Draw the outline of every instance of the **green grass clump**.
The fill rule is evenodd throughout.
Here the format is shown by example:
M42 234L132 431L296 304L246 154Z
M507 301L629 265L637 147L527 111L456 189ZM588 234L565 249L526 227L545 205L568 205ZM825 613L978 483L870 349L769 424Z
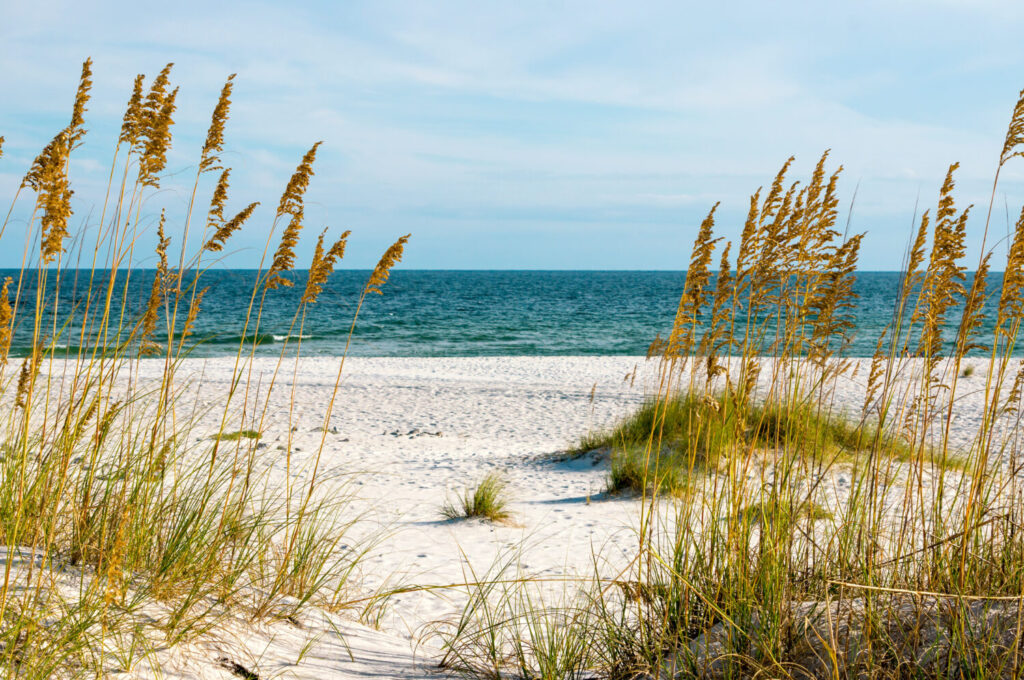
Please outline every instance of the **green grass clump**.
M790 452L808 460L850 463L858 453L876 446L894 459L907 460L912 454L910 447L899 439L878 432L875 428L820 411L808 404L737 404L733 400L682 393L667 398L649 400L610 432L587 435L578 447L590 450L603 447L612 448L609 489L614 492L627 490L640 491L645 486L672 493L682 491L692 473L718 468L727 455L743 455L756 450ZM953 465L956 458L948 457L948 464Z
M261 438L261 433L254 430L245 429L241 430L218 434L213 437L218 441L238 441L242 439L257 440Z
M442 515L448 519L480 518L499 523L506 523L510 521L512 516L508 509L507 482L497 473L488 473L473 490L466 489L460 497L454 502L446 502L441 510Z

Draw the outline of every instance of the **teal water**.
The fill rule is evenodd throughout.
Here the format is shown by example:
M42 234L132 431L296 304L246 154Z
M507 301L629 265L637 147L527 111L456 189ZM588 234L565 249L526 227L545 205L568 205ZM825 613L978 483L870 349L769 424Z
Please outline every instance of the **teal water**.
M685 272L587 271L422 271L394 270L382 296L371 295L361 311L350 354L368 356L600 355L644 355L655 335L669 332L685 278ZM241 337L242 324L257 272L247 270L221 270L204 272L201 286L209 286L195 330L194 356L234 355ZM302 328L301 353L305 355L336 355L342 353L357 298L369 272L346 270L335 272L315 306L311 307ZM879 334L890 319L901 276L898 272L858 272L855 290L859 297L851 314L857 326L847 355L871 356ZM293 349L299 327L289 329L305 279L305 272L295 272L295 286L269 292L260 326L258 354L277 354L289 332ZM88 272L64 272L59 292L60 321L55 346L73 349L77 343L88 282ZM125 287L119 284L133 316L140 313L149 297L153 272L135 271ZM15 354L26 352L32 331L27 320L16 329L13 350ZM1002 277L994 273L989 282L990 316ZM99 273L93 283L94 290L104 286L108 273ZM991 317L982 332L982 340L991 340ZM31 282L23 292L23 299L35 299Z

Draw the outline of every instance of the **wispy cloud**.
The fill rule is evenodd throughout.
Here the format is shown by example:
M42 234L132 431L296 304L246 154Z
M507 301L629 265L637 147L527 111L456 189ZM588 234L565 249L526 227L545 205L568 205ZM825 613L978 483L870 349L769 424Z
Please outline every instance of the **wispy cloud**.
M14 177L66 118L81 59L91 54L96 63L96 87L89 118L92 131L74 169L80 216L102 198L102 173L133 75L176 61L175 80L182 85L172 168L183 171L192 165L220 85L228 73L239 72L225 159L235 167L232 195L238 203L274 200L303 151L315 140L326 140L309 196L311 222L356 230L349 264L368 265L397 232L413 231L409 266L539 267L660 267L678 267L701 216L717 199L723 201L720 223L726 237L737 234L749 193L769 180L785 158L796 153L803 173L826 147L846 168L845 197L859 184L853 226L869 230L863 261L868 268L896 267L916 201L930 205L949 161L959 160L963 201L984 202L1008 113L1024 78L1024 9L1017 3L870 2L822 5L744 3L718 9L673 3L545 2L482 4L471 2L176 3L153 9L125 3L14 3L0 28L1 133L8 138L0 200L11 198ZM256 218L227 263L242 267L257 261L269 215ZM169 181L164 200L182 204L184 189ZM1021 189L1024 172L1009 168L1006 190ZM665 241L679 244L680 253L666 252Z

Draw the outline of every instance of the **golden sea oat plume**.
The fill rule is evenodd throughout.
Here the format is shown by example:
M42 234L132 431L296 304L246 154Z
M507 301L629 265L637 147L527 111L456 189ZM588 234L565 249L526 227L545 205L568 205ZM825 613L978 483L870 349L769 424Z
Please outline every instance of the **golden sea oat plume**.
M230 169L224 169L221 173L211 200L210 208L208 212L207 225L208 229L215 229L224 223L224 209L227 199L227 193L229 186L229 181Z
M71 122L68 127L68 140L72 149L77 147L85 133L84 126L84 114L86 110L86 105L90 97L90 92L92 84L91 57L83 63L79 87L75 99Z
M314 174L313 167L318 148L323 142L316 142L307 152L291 177L283 193L276 214L277 218L286 214L302 216L303 211L303 196L308 187L310 177Z
M999 166L1004 165L1007 161L1016 156L1024 156L1024 120L1024 90L1021 90L1013 111L1000 158Z
M741 295L749 283L746 274L754 253L758 247L760 208L760 201L761 187L750 197L748 213L741 235L736 261L736 276L737 280L736 293L737 297Z
M856 324L851 312L858 296L854 291L855 273L860 248L864 233L852 237L829 253L825 272L809 297L801 314L810 314L811 326L811 357L821 361L829 356L833 341L837 339L844 345L851 340Z
M293 286L292 282L279 274L294 268L295 250L303 224L304 211L303 202L304 194L308 187L310 178L314 173L313 166L318 148L322 142L317 142L307 152L291 177L281 198L276 214L277 218L290 214L290 219L282 233L281 239L268 272L266 288L270 290L283 286Z
M307 304L315 303L326 281L333 272L335 263L343 258L348 238L351 232L347 229L324 254L323 243L326 230L319 235L306 286L301 302Z
M770 218L775 216L781 202L782 190L786 175L791 165L795 160L796 157L790 156L781 168L774 179L761 210L760 223L763 224Z
M0 365L6 365L8 357L13 334L13 327L14 315L10 300L9 291L10 286L13 282L12 277L6 277L0 292Z
M53 139L36 159L24 179L22 185L31 187L37 194L37 206L43 211L40 219L41 227L41 255L43 264L50 264L63 250L63 243L68 233L68 222L72 213L70 201L73 193L70 187L66 171L70 147L67 130L64 130Z
M203 250L207 250L214 253L223 250L225 244L231 237L232 233L236 232L252 215L259 203L257 201L250 204L243 209L235 216L220 225L203 247Z
M259 204L259 202L253 202L237 214L231 219L221 225L203 247L205 251L216 252L221 251L226 242L231 236L236 231L247 221Z
M26 408L28 403L28 399L43 356L42 343L34 347L31 355L23 360L16 389L16 397L15 402L18 407Z
M380 260L371 274L365 288L366 292L374 292L382 295L380 287L386 283L390 275L390 271L401 259L404 252L404 248L411 235L411 233L401 237L393 244L389 247Z
M1024 388L1024 359L1019 360L1017 369L1012 387L1003 406L1003 413L1017 413Z
M196 319L197 319L201 304L205 295L208 291L210 287L206 286L199 291L190 303L185 322L182 332L180 342L183 343L193 332Z
M132 94L127 105L119 138L119 143L127 143L132 147L138 142L142 128L142 119L143 103L142 94L144 78L144 74L138 74L135 79Z
M158 257L158 265L156 270L149 300L143 317L141 341L141 354L158 352L160 347L150 340L155 332L161 306L164 300L165 288L168 278L168 268L167 249L171 240L165 234L164 226L166 219L162 210L158 231L158 240L156 248L156 253Z
M715 245L720 239L712 239L714 223L714 214L719 204L716 203L702 222L695 241L690 264L687 270L684 286L666 350L668 356L679 357L688 355L692 348L695 326L699 323L701 307L707 304L710 293L708 289L710 263Z
M220 160L219 155L223 148L224 130L229 111L234 78L236 74L231 74L223 86L221 93L212 115L211 122L201 156L200 167L200 172L218 169Z
M997 315L996 332L1006 334L1009 330L1008 325L1019 324L1024 316L1024 207L1016 223L1012 242L1008 251Z
M937 358L942 348L941 331L947 311L955 304L957 297L964 294L965 269L959 263L965 252L966 224L970 205L957 217L953 196L954 183L953 175L959 164L955 163L950 166L941 190L934 228L933 243L929 264L922 285L921 297L923 302L912 317L912 322L919 320L923 321L918 351L919 355Z
M177 88L168 93L169 73L174 63L169 63L160 73L154 81L146 98L142 105L139 117L140 121L139 137L142 142L142 149L139 161L139 170L138 181L144 186L159 188L158 174L166 167L167 153L171 144L171 127L174 122L172 118L176 105Z
M4 136L0 136L0 157L4 156L3 155L3 147L5 139Z
M974 279L965 299L961 320L956 340L957 352L962 355L972 350L988 351L989 347L985 343L974 340L978 335L985 317L984 306L987 298L986 293L986 287L991 253L987 253L982 259L974 275Z
M729 344L728 325L730 321L729 308L729 303L734 294L734 279L730 270L730 251L732 243L727 240L721 254L714 292L712 300L710 328L702 339L698 353L706 356L706 375L709 382L717 375L725 369L717 363L717 358L723 348Z

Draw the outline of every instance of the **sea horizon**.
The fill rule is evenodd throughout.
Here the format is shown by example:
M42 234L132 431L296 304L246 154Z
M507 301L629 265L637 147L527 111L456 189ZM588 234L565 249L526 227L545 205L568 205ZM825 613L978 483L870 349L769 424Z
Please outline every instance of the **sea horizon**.
M249 324L245 344L256 343L256 355L277 355L283 351L309 356L351 355L388 357L501 356L644 356L655 338L669 335L686 278L686 270L394 270L382 295L370 295L360 310L350 346L347 341L352 318L369 270L345 269L336 271L326 283L317 303L307 308L303 319L295 316L308 272L296 269L286 275L295 285L267 291L258 329ZM212 269L199 272L198 288L208 288L192 333L191 357L233 356L243 343L242 328L259 269ZM903 274L897 271L859 271L852 289L857 296L847 313L854 326L845 347L837 347L845 357L872 356L879 336L891 320ZM65 270L61 279L59 309L71 312L72 320L51 344L55 350L74 354L81 329L81 314L90 280L94 287L105 286L111 270ZM118 276L118 297L124 296L129 319L140 317L148 300L155 270L135 269L130 276ZM989 273L987 286L990 296L980 334L981 341L990 336L1002 273ZM31 351L30 328L16 327L11 355L22 356ZM943 334L950 347L959 316L954 309ZM35 276L27 276L22 296L34 297ZM159 323L152 339L159 344L167 338ZM193 285L197 271L185 272L183 285ZM14 275L11 270L0 270L0 277ZM58 277L48 277L50 287Z

